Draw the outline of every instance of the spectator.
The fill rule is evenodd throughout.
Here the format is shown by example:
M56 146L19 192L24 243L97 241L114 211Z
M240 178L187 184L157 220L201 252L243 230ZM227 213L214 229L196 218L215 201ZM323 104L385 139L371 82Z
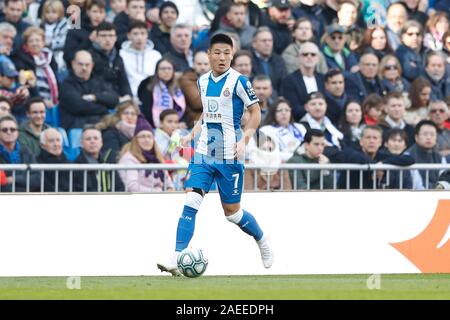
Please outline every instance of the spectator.
M346 33L345 28L337 24L333 24L328 26L326 35L324 37L324 44L321 51L323 52L325 56L326 62L329 68L338 68L344 71L349 71L356 72L358 69L357 65L358 61L355 55L345 46L346 42L345 32Z
M91 54L87 51L81 50L76 53L72 65L72 70L61 86L60 102L61 122L61 126L67 130L71 128L82 128L85 124L98 122L102 116L106 115L109 109L111 109L118 104L118 93L114 91L98 77L92 76L92 71L94 66Z
M219 27L215 32L210 35L211 39L215 34L222 33L233 33L237 35L240 41L241 48L246 49L250 49L253 35L256 30L256 28L247 24L246 19L248 6L246 4L239 2L232 2L229 6L226 14L221 21Z
M115 46L117 38L115 27L112 23L102 22L96 27L96 38L91 49L89 51L93 57L94 67L93 73L109 86L110 86L112 90L119 94L119 100L122 101L130 99L132 95L130 87L124 65L124 63Z
M129 100L121 103L116 107L116 113L106 115L96 126L97 129L101 131L102 135L102 149L101 149L103 156L113 163L117 162L119 153L123 146L133 138L134 133L138 116L140 112L139 108L133 101Z
M363 35L362 41L358 49L358 53L361 55L365 52L372 52L377 56L380 61L387 55L393 54L393 51L388 41L388 37L386 32L383 27L377 26L378 27L370 28L366 29Z
M411 20L406 23L402 30L401 35L401 40L402 44L398 48L395 53L402 65L403 75L408 81L412 81L416 78L424 73L424 68L421 54L422 50L423 34L422 27L417 21Z
M416 125L415 132L415 143L404 153L409 155L414 159L416 163L441 164L447 164L446 159L440 155L437 149L437 135L438 129L435 123L429 120L422 120ZM434 187L438 180L440 172L436 170L419 170L419 175L414 175L419 179L414 182L415 189L423 189L421 188L429 189Z
M30 25L22 19L25 8L24 0L4 0L4 4L3 11L4 15L0 17L0 22L5 22L9 23L14 26L16 30L16 34L14 38L14 42L13 49L15 50L19 50L22 40L22 34Z
M70 163L63 152L62 143L62 136L60 132L53 128L43 130L40 136L40 143L41 149L37 158L37 163L52 164L65 164ZM69 181L69 171L63 171L49 170L44 172L44 192L67 192L70 190Z
M18 125L16 120L12 115L7 115L0 118L0 164L28 164L36 162L36 158L25 146L21 146L18 140ZM27 190L27 171L16 171L13 176L13 171L5 170L6 180L6 184L1 187L1 192L9 192L14 191L19 192L23 192ZM37 189L39 185L39 173L36 171L30 173L30 179L29 190L32 191Z
M450 96L450 82L448 79L448 72L446 72L446 65L445 56L441 52L437 52L431 51L426 55L425 62L425 78L430 81L431 85L432 85L431 100L442 100L449 96Z
M406 148L408 144L408 138L405 131L399 128L389 129L384 144L386 151L392 155L402 155ZM385 189L399 189L401 184L401 188L406 189L412 189L413 187L412 172L409 170L404 170L402 174L402 183L400 183L400 171L390 171L388 175L385 176L383 187Z
M262 14L261 21L261 25L269 27L272 33L273 37L273 41L274 47L273 49L276 54L281 55L283 52L292 41L292 29L294 21L291 17L291 9L289 1L283 0L276 0L272 1L272 5L268 7L266 12Z
M405 122L404 118L406 110L405 104L405 100L402 94L396 92L392 92L387 95L385 99L386 101L385 109L386 115L379 123L380 127L384 130L384 135L386 135L389 129L395 128L399 128L405 131L408 137L408 140L411 144L414 140L414 127L413 127Z
M123 11L116 16L113 22L116 28L117 36L117 40L116 46L119 50L123 42L127 40L127 34L131 20L136 20L146 22L145 11L145 0L127 0L127 7L125 11Z
M88 171L84 177L84 171L76 171L74 175L74 191L95 192L116 192L125 190L123 184L115 171ZM112 153L110 152L102 153L102 133L93 125L86 125L83 129L81 140L81 151L75 162L77 164L95 164L116 163L116 159L112 157ZM113 175L115 176L113 180ZM86 181L84 180L86 176Z
M264 125L260 128L260 132L273 137L279 149L282 161L284 162L288 160L303 140L306 131L304 127L299 124L294 122L292 113L292 109L288 101L282 97L278 97L271 108L270 108L265 120Z
M327 104L324 95L320 92L314 92L309 95L307 103L305 105L305 109L307 113L304 115L300 121L300 123L305 129L302 131L306 131L310 129L318 129L324 132L328 147L331 147L340 149L341 145L340 141L343 139L343 135L332 123L326 115Z
M421 120L426 119L428 112L428 106L429 106L432 89L431 83L427 79L420 77L415 80L412 83L409 90L409 97L411 104L407 111L405 115L405 121L410 125L414 126Z
M120 51L120 55L122 58L133 97L137 97L137 92L139 84L146 78L154 75L156 64L162 57L158 50L154 50L154 43L148 39L147 24L144 22L136 20L131 22L129 27L128 36L129 40L124 42Z
M186 109L184 115L183 120L185 120L188 128L194 128L195 122L200 120L200 117L203 111L203 106L201 100L200 94L198 88L197 81L200 76L210 71L210 66L209 59L207 53L202 51L197 51L194 56L194 65L193 70L189 70L184 72L180 78L179 83L181 89L185 97L186 103Z
M325 76L325 94L327 106L327 111L326 115L332 122L336 126L338 125L343 109L350 99L350 98L345 91L345 85L344 76L341 70L336 68L337 69L330 69Z
M193 53L191 49L192 39L192 29L187 25L177 24L171 28L170 35L170 39L171 47L169 51L163 54L163 58L171 60L175 67L175 71L179 72L183 72L190 69L193 64Z
M174 4L179 8L180 16L176 19L180 23L185 23L192 26L195 32L204 29L209 28L210 20L207 19L206 14L202 7L204 5L202 0L173 0ZM248 3L250 0L243 0Z
M164 160L154 138L152 126L142 117L138 119L135 133L133 139L123 147L120 157L119 164L126 165L135 165L145 163L164 163ZM119 171L120 176L128 192L153 192L158 191L173 190L173 183L167 171L157 170L128 170L124 171Z
M0 96L0 117L6 116L11 114L11 110L13 105L11 101L7 98L3 96Z
M267 167L257 170L246 170L244 175L244 189L249 190L291 190L291 183L289 178L289 174L287 170L279 170L277 167L282 161L279 149L277 143L277 138L272 132L260 133L257 142L250 149L249 163Z
M294 155L289 159L288 163L301 164L327 164L331 161L323 154L326 144L326 140L323 132L318 129L311 129L306 132L304 142L303 140L304 152L294 152ZM306 170L297 170L297 174L295 174L293 169L289 173L294 189L311 189L316 190L329 189L333 189L333 180L332 176L328 170L309 170L309 178Z
M392 49L396 51L401 44L400 38L401 32L407 20L407 12L405 7L401 2L397 2L389 5L387 12L387 25L386 30L388 37L388 41Z
M165 1L160 8L159 12L159 16L160 24L154 24L150 32L150 38L154 42L156 50L163 54L172 50L171 37L171 32L172 28L176 23L179 13L177 6L173 2L169 1Z
M446 59L446 63L447 69L450 64L450 31L448 31L444 34L443 39L443 46L442 53L445 55Z
M345 28L347 36L347 45L350 50L356 50L360 46L360 42L362 38L362 29L357 25L358 17L358 13L357 2L350 0L345 0L340 2L338 7L337 14L337 24Z
M444 35L449 29L449 19L446 13L438 11L434 14L430 16L426 24L426 32L424 38L424 45L425 47L435 51L439 51L443 49L444 45L444 40L445 42Z
M430 103L429 110L429 119L434 122L437 128L437 149L441 156L449 158L450 153L450 130L444 126L445 122L449 117L449 109L447 105L444 101L434 101Z
M159 126L159 114L166 109L174 109L178 112L180 119L183 117L186 107L186 102L185 97L179 86L178 82L175 78L175 65L170 60L163 58L157 62L155 76L150 77L141 82L138 91L139 100L143 102L141 107L142 113L150 124L155 126Z
M273 51L273 37L269 27L262 27L258 28L253 37L252 44L252 76L263 74L271 78L272 84L277 93L280 89L281 83L286 75L286 70L283 59Z
M362 104L364 115L364 122L368 125L378 125L378 124L383 113L384 108L385 104L384 99L380 96L376 94L369 94L364 100Z
M282 57L285 63L288 75L299 69L298 59L300 48L303 43L310 42L315 42L312 22L307 18L300 18L294 23L292 35L293 37L293 42L289 44L282 54ZM324 55L319 51L319 61L316 67L316 71L319 73L325 74L328 69L325 59Z
M13 44L17 33L15 27L11 24L7 22L1 22L0 25L0 60L2 60L4 55L5 56L9 57L13 49Z
M59 0L48 0L43 3L42 17L40 27L44 30L45 36L45 46L53 52L53 56L57 65L57 77L59 81L62 81L67 74L67 67L63 58L66 39L69 25L68 21L65 17L65 11L63 3Z
M270 78L264 75L259 75L254 78L252 84L257 97L258 97L261 111L261 123L264 123L266 117L273 102L273 89L272 84Z
M17 69L31 71L36 79L36 87L38 95L44 98L47 108L53 108L58 104L59 90L56 75L58 68L52 52L51 50L45 47L45 35L43 30L37 27L29 27L23 34L23 46L21 50L17 50L13 56L13 60L17 68Z
M243 75L250 79L252 78L252 53L246 50L239 50L234 54L231 66L234 69L239 72Z
M346 147L352 147L357 150L359 149L359 142L361 138L362 132L365 126L362 107L358 102L350 100L345 106L340 121L339 126L339 130L344 134L343 143Z
M27 147L36 157L39 156L40 150L40 136L43 131L50 128L45 122L46 109L45 102L42 97L35 97L28 100L25 105L26 113L28 120L21 123L19 130L19 140L20 144Z
M296 19L303 17L307 17L312 21L313 25L313 30L315 30L317 34L318 39L323 35L326 23L326 20L323 12L323 8L318 0L299 0L300 5L296 7L292 10L293 17Z
M19 75L12 61L9 58L5 57L0 62L0 96L8 98L12 102L13 106L12 111L11 111L13 115L17 115L19 118L23 118L24 112L23 102L30 96L30 92L27 87L28 86L17 84L17 79Z
M281 86L280 95L285 97L289 102L292 107L293 116L295 121L299 121L306 113L304 105L308 99L308 94L318 91L324 92L324 80L323 76L315 71L318 62L319 50L316 44L308 42L302 45L300 49L298 63L299 61L299 69L286 77Z
M106 5L105 0L89 0L86 5L87 20L86 23L81 23L81 29L71 29L67 34L66 42L64 48L64 58L66 65L70 68L74 59L74 54L81 50L88 50L96 39L97 31L95 30L100 23L104 21L106 16Z
M392 92L399 92L404 93L408 92L410 85L408 81L402 77L402 68L400 63L394 55L388 54L380 61L379 71L378 75L382 85L387 93Z
M357 151L351 148L347 148L340 152L337 157L333 158L333 162L365 164L389 164L403 166L408 166L414 164L414 159L408 155L395 155L385 152L380 149L382 145L382 129L377 126L369 126L364 127L360 141L361 150ZM351 177L347 183L347 174L342 174L339 183L339 188L364 189L383 188L384 182L384 172L380 171L375 174L372 171L368 170L363 172L362 177L362 184L360 184L360 171L350 171L349 176Z

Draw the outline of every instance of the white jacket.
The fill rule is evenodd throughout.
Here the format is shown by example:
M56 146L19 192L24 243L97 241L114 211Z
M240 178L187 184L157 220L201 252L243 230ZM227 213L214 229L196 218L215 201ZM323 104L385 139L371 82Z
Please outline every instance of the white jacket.
M154 76L156 64L161 58L161 54L157 51L153 49L154 45L152 41L148 40L146 48L142 51L138 51L131 46L131 41L125 41L122 45L120 52L120 56L122 57L124 63L125 69L132 93L134 97L137 97L137 92L139 84L145 79L153 74Z

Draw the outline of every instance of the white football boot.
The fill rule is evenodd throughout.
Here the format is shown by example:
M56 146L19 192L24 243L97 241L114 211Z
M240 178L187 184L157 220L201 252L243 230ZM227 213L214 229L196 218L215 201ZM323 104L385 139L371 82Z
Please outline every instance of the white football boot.
M267 237L265 235L258 241L256 241L258 245L260 251L263 264L265 268L269 268L273 265L274 255Z
M167 272L172 274L172 276L178 277L182 276L182 274L178 268L178 266L177 261L179 253L177 251L167 263L157 263L157 265L158 269L162 272Z

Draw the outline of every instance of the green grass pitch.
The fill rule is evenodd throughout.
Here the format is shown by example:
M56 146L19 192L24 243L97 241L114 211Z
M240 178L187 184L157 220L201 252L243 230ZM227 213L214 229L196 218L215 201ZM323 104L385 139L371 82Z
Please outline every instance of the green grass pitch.
M269 276L204 276L194 279L163 276L141 277L81 277L80 289L68 289L66 285L67 277L34 277L0 278L0 299L147 299L151 300L184 299L250 300L255 299L270 300L285 299L289 300L312 299L450 299L450 274L431 274L425 275L409 274L407 275L381 275L380 282L380 288L369 290L367 286L367 280L370 275L303 275Z

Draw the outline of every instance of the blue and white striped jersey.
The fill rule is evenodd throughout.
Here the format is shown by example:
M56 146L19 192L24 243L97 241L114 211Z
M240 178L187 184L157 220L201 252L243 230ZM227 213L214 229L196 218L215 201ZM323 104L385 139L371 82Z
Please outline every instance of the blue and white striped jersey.
M228 71L217 77L214 77L211 71L201 76L198 80L198 85L203 107L203 117L200 136L197 144L196 151L201 154L214 157L217 159L234 159L234 144L241 139L242 134L240 122L245 108L259 101L248 78L244 76L235 70L231 68Z

